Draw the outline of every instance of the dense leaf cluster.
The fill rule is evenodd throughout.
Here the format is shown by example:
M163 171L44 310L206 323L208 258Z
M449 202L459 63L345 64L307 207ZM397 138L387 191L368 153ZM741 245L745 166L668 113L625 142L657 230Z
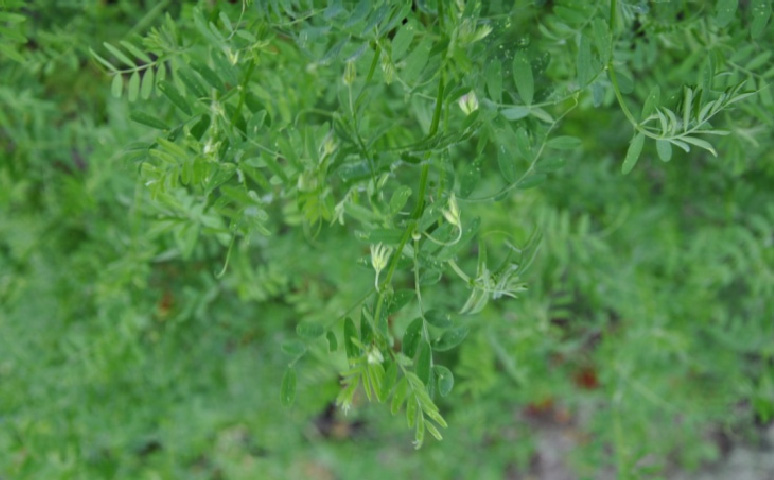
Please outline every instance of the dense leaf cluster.
M733 427L772 419L774 263L772 49L771 2L518 1L353 1L247 0L240 2L160 2L140 12L129 1L50 10L47 5L7 1L1 13L0 206L10 213L0 221L0 349L0 380L19 393L2 401L0 448L13 454L0 462L0 474L60 477L94 471L114 477L203 470L247 478L254 473L283 476L279 452L298 442L297 425L328 401L353 414L365 401L388 403L392 416L404 412L416 446L445 435L476 472L475 445L509 443L515 434L503 419L513 405L562 405L589 417L583 427L593 439L574 462L576 470L592 476L606 467L608 447L621 479L668 470L670 457L689 467L713 455L702 439L710 425ZM528 461L492 447L492 475ZM130 419L122 413L152 398L154 403ZM260 465L240 470L232 450ZM200 467L197 454L224 465ZM738 419L727 414L732 407L744 408ZM387 432L391 423L371 418ZM278 414L279 403L296 410Z

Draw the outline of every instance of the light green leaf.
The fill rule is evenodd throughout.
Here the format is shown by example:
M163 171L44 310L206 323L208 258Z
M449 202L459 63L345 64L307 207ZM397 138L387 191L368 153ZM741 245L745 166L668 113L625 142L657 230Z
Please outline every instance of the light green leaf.
M507 108L500 111L500 114L507 119L512 121L520 119L525 117L530 114L530 108L523 106L517 106L515 107Z
M392 60L396 62L402 59L406 52L407 52L415 34L415 27L412 23L408 23L397 31L397 32L391 43L392 45Z
M283 406L289 406L294 403L296 395L297 375L295 369L292 367L288 367L285 372L282 380L281 389L281 402Z
M120 41L119 43L131 54L142 61L146 63L152 63L151 58L144 52L131 43L127 41Z
M512 65L513 74L513 78L519 95L526 105L531 105L534 93L534 81L532 69L529 60L523 52L519 52L514 57Z
M641 117L643 120L649 116L654 112L659 105L660 97L660 90L658 84L651 89L649 94L644 103L641 114Z
M717 157L717 152L713 146L709 142L699 139L691 137L680 137L680 139L686 143L694 145L706 150L712 154L713 156Z
M146 69L142 79L140 94L141 98L147 99L152 95L155 77L153 69Z
M446 397L451 391L454 385L454 377L452 373L449 369L441 365L437 365L432 368L437 378L438 388L439 393L442 397Z
M577 149L582 146L582 142L578 137L566 136L559 136L551 138L546 144L547 147L558 149L571 150Z
M291 357L298 357L302 355L306 352L306 347L304 343L296 338L291 338L283 342L280 347L282 351L286 354Z
M117 48L110 44L104 41L104 45L111 54L126 65L137 68L137 64Z
M405 67L402 74L403 80L410 84L414 84L421 74L426 65L427 64L432 43L429 39L424 39L409 55L405 61Z
M324 334L324 330L323 326L317 323L310 321L301 321L297 326L296 330L297 334L303 338L310 340L313 340L323 335Z
M134 71L131 75L128 84L128 98L130 102L134 101L138 98L139 94L140 84L140 76L138 71Z
M672 147L669 141L665 140L657 140L656 143L657 152L660 159L665 162L669 162L671 160L672 152Z
M116 98L120 98L122 94L123 86L123 79L121 73L115 73L111 85L111 94Z
M641 153L645 138L644 134L640 132L635 135L631 141L628 149L626 157L622 165L621 173L625 175L631 172L631 171L636 164Z
M603 18L597 18L594 20L593 27L594 37L597 49L601 59L602 63L607 63L611 56L611 50L612 36L607 23Z

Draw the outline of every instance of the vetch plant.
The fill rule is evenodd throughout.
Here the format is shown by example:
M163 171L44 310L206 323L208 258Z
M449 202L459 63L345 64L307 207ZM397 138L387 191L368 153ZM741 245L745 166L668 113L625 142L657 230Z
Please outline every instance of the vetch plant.
M0 292L0 377L8 387L0 446L12 455L0 459L0 476L36 478L205 475L234 478L307 474L286 453L326 439L342 410L348 426L367 422L369 434L356 448L370 448L370 437L389 455L403 455L407 425L415 447L430 447L376 471L350 454L348 442L325 443L326 454L349 461L330 476L417 476L411 464L444 477L503 476L533 465L530 416L552 419L582 441L571 461L579 476L594 478L612 467L620 478L648 478L649 471L668 477L675 464L693 468L713 456L712 430L733 431L772 419L772 267L772 48L771 1L651 2L636 0L476 1L248 0L237 2L159 2L144 12L124 1L67 7L10 0L0 14L0 104L0 207ZM457 462L441 462L434 448L445 448Z

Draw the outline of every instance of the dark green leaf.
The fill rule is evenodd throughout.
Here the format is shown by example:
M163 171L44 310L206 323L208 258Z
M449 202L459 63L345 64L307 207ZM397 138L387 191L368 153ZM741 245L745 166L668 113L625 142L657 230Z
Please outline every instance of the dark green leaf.
M448 313L444 313L438 310L430 310L425 313L425 319L432 325L439 328L447 328L452 327L453 323Z
M179 109L187 115L191 115L191 109L189 104L184 97L178 90L172 82L168 81L164 81L158 85L158 89Z
M717 11L715 19L718 26L725 27L734 20L739 3L738 0L718 0L717 5Z
M430 345L426 340L422 339L419 343L419 350L415 372L423 384L428 384L430 376L430 372L432 360L432 351Z
M526 105L531 105L534 93L534 82L532 68L529 60L523 52L519 52L514 57L512 65L513 77L519 95Z
M579 86L584 87L592 81L597 72L595 66L591 50L591 46L588 39L585 35L582 35L580 40L577 63L577 70Z
M146 113L139 111L132 111L130 114L130 119L136 122L156 129L165 130L169 128L167 125L157 118Z
M487 88L492 100L495 102L500 102L502 97L502 68L500 60L495 60L490 62L486 70L486 82Z
M354 338L358 338L358 334L353 320L349 317L346 317L344 321L343 332L344 343L346 352L349 359L352 359L358 357L360 353L359 348L355 344L352 339Z
M433 350L440 351L445 351L450 350L458 346L464 339L470 330L466 327L459 327L445 332L441 337L434 342Z
M326 338L329 344L329 350L330 352L334 352L338 349L338 344L336 335L332 331L328 331L326 334Z
M406 329L402 341L402 350L405 355L412 358L416 352L419 342L423 325L423 319L419 317L411 322Z
M370 318L369 320L370 315L366 306L363 306L361 314L360 325L360 339L362 344L366 346L372 343L374 333L372 328Z

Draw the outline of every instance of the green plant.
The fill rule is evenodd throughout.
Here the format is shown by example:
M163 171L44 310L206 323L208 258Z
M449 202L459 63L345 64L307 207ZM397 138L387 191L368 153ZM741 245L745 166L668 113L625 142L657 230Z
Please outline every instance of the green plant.
M132 384L132 375L121 373L124 363L175 365L175 352L193 345L180 395L194 395L198 387L189 370L210 354L259 339L264 350L280 339L284 360L271 354L263 373L286 407L323 384L320 394L296 407L307 413L333 399L346 413L365 398L389 404L392 415L403 409L418 449L428 433L439 440L447 426L476 424L457 412L560 399L577 408L598 402L613 413L593 415L589 427L597 439L576 462L579 471L594 476L605 445L613 445L619 478L646 477L643 457L656 455L656 471L679 446L687 466L711 454L704 447L688 448L710 422L722 422L730 405L749 400L760 417L771 418L771 327L772 263L770 198L772 127L770 2L531 1L272 1L174 5L166 1L140 13L127 4L74 8L68 21L80 28L63 28L43 8L10 1L2 22L7 86L0 91L4 143L3 204L19 213L3 223L3 261L25 281L4 277L0 290L14 319L56 313L74 325L50 353L52 365L83 352L90 360L81 373L87 384ZM86 97L86 109L56 84L64 78L76 89L98 89L104 74L111 94ZM51 305L25 306L51 270L74 272L55 276ZM229 374L208 366L213 385L250 370L234 359ZM169 437L187 438L195 452L206 421ZM121 450L147 427L139 421L111 448ZM78 255L50 255L27 239L47 235L54 251ZM65 180L36 154L43 147L66 172ZM118 24L122 15L132 19L119 34L90 24ZM85 419L74 394L63 403L74 418ZM47 450L46 424L27 427ZM164 397L165 374L144 378ZM578 388L578 371L595 377L593 388ZM85 152L110 162L79 167ZM26 354L17 346L8 364L16 366ZM72 299L86 289L94 299L82 304ZM233 318L206 328L219 311ZM5 338L31 338L15 326ZM25 451L6 436L11 451ZM666 431L677 440L659 443ZM668 419L682 416L679 429Z

